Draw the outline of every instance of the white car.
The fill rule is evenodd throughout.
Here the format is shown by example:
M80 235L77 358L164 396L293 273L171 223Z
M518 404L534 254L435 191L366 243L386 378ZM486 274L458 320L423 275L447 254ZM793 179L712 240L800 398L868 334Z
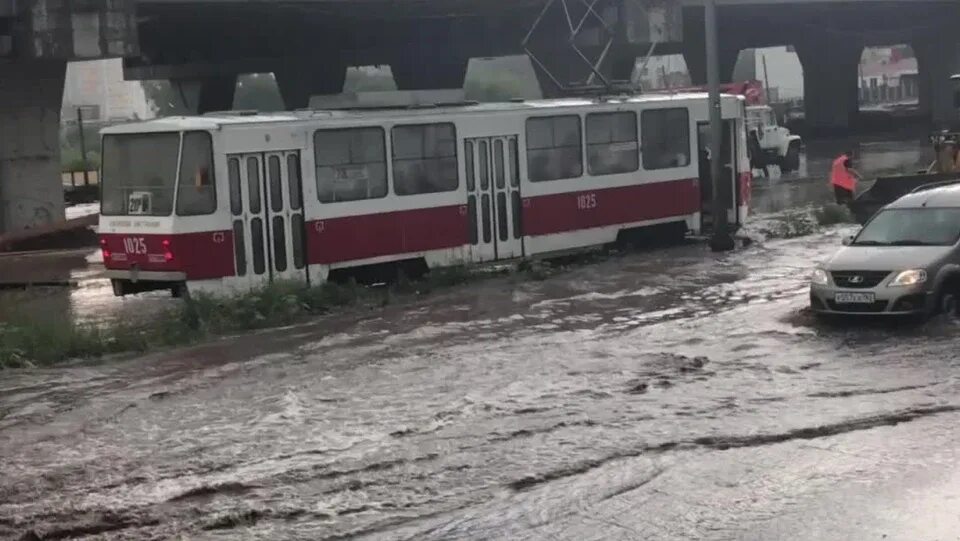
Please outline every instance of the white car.
M763 156L762 160L767 164L778 165L783 173L790 172L799 169L802 144L800 136L791 134L787 128L778 125L773 109L766 105L746 106L747 118L747 132L756 131Z

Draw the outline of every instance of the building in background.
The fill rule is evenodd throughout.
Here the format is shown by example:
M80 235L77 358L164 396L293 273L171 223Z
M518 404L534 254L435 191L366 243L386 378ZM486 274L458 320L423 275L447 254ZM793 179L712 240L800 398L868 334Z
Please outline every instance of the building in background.
M868 48L864 51L859 68L858 86L861 106L880 107L902 105L913 105L918 103L919 92L918 79L918 64L912 50L905 46Z
M85 121L96 123L111 123L150 118L154 116L147 102L142 85L136 81L124 81L123 76L122 63L120 59L68 62L64 89L63 106L61 119L65 122L76 122L78 108L82 109Z
M745 81L756 80L768 87L769 101L773 103L789 102L802 100L804 83L802 66L796 53L791 46L774 47L751 49L745 49L741 51L734 69L732 81Z

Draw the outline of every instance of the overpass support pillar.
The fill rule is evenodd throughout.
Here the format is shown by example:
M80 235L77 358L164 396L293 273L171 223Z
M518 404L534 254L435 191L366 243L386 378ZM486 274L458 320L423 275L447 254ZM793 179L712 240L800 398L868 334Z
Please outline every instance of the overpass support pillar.
M181 93L185 106L190 110L198 114L202 114L214 111L227 111L232 109L236 88L237 76L233 75L219 75L194 79L174 79L170 81L174 91Z
M929 114L933 124L942 128L950 127L960 122L960 117L953 101L954 84L949 80L950 76L960 72L960 42L944 34L922 39L913 40L912 46L918 59L919 107L924 113Z
M421 51L409 51L413 53L394 61L390 64L396 86L400 90L458 89L463 88L469 58L446 57L436 54L425 54Z
M683 55L692 84L700 86L707 84L706 45L705 32L705 17L703 9L690 8L683 10Z
M466 30L463 22L451 19L430 19L412 22L406 26L402 22L397 23L399 32L405 35L405 39L394 46L395 52L389 64L398 90L462 89L463 87L470 55L461 49L464 43L463 34Z
M682 52L692 84L699 86L707 84L706 46L705 33L705 18L703 9L691 9L684 9L683 25L685 30ZM740 40L731 39L740 29L729 30L722 26L719 30L719 40L720 83L731 83L735 66L741 49Z
M280 93L285 105L288 110L301 109L309 106L310 97L314 95L323 95L338 94L342 92L346 74L346 66L338 60L326 61L320 63L307 59L300 62L288 63L274 70L274 74Z
M64 219L63 185L61 175L59 129L66 65L65 60L48 61L0 63L0 234L44 225Z
M683 54L692 85L701 86L707 84L706 67L706 60L705 53L701 52L688 51Z
M812 133L819 134L843 133L849 131L859 111L858 68L864 46L856 40L843 38L837 35L832 34L814 37L804 42L796 44L796 50L803 69L804 81L804 98L806 123Z

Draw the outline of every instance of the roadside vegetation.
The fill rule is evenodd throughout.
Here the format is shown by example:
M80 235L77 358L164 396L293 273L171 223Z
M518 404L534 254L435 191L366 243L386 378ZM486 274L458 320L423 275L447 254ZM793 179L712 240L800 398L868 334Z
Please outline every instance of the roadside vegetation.
M195 343L215 337L295 324L338 310L379 308L393 303L495 276L517 281L543 280L566 271L571 267L598 262L624 252L622 248L588 252L548 261L526 260L513 267L481 268L460 266L433 270L420 279L413 279L401 274L388 284L364 286L352 281L342 283L328 282L308 289L299 284L278 282L259 290L228 297L196 295L144 322L77 323L67 313L56 317L32 317L16 312L16 306L0 311L0 369L9 368L49 366L75 359L96 359L119 354L129 354ZM836 204L781 214L763 223L758 230L768 238L790 238L812 234L822 227L853 221L847 209Z
M389 285L364 286L352 281L341 284L330 282L306 289L300 284L277 282L259 290L230 297L194 296L179 305L141 323L116 322L95 324L73 322L67 314L57 317L29 317L10 309L0 314L0 369L49 366L75 359L97 359L116 354L135 353L195 343L217 336L237 334L247 331L284 326L307 321L311 317L349 308L371 309L493 276L509 275L519 280L541 280L565 269L565 265L540 262L526 262L513 269L484 269L457 267L433 270L422 279L413 280L401 275Z
M98 169L100 165L100 147L99 134L100 124L90 124L84 126L83 131L86 149L86 157L81 153L80 131L75 123L62 128L60 136L61 164L61 171L67 173L72 172L93 171Z

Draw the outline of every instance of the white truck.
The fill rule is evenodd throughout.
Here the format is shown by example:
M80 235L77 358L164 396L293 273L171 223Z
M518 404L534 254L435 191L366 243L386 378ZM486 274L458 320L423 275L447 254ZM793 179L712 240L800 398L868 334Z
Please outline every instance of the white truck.
M802 142L799 136L791 134L787 128L778 125L773 109L767 105L753 105L746 107L748 137L752 137L751 131L756 131L762 155L754 158L754 163L761 163L767 165L778 165L783 173L798 170L800 163L800 155L802 148Z

